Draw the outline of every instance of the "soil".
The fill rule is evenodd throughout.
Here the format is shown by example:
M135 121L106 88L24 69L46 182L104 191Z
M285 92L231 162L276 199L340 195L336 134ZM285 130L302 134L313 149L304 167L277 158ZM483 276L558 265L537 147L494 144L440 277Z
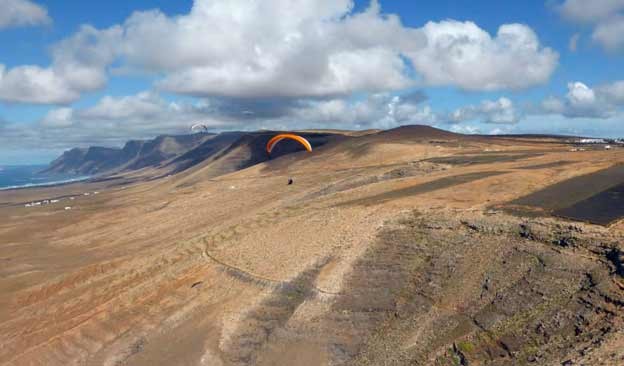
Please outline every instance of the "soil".
M427 128L404 128L389 132L371 131L329 143L311 153L297 152L239 170L225 160L199 163L188 171L154 179L162 172L142 170L117 179L40 189L0 191L0 365L396 365L623 365L624 361L624 224L620 218L620 192L624 177L624 150L571 152L564 140L526 136L500 138L443 133ZM603 212L610 226L571 220L589 212ZM31 207L22 204L59 196L59 203ZM552 216L553 210L570 209L569 218ZM250 147L241 145L234 153L245 156ZM524 215L523 210L539 211L539 215ZM297 182L287 185L288 176Z

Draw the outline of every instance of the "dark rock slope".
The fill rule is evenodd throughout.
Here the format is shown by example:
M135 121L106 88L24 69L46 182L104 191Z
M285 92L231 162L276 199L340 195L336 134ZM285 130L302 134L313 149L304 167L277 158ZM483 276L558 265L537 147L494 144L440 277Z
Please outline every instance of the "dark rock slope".
M268 365L279 356L274 352L302 345L316 345L328 363L334 365L618 365L624 364L624 351L612 342L623 337L624 313L622 255L616 250L618 239L592 226L571 226L555 220L536 220L528 221L503 215L461 214L421 215L417 212L389 226L378 237L377 241L355 265L340 294L336 294L328 312L307 322L286 322L301 301L321 301L313 286L315 269L288 286L278 289L251 313L245 328L234 336L230 351L232 364L240 365L249 364Z

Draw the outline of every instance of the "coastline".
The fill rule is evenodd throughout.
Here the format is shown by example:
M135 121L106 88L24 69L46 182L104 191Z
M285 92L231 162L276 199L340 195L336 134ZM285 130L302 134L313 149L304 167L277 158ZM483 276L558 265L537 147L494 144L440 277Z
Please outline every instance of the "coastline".
M74 183L87 181L93 178L92 176L84 176L82 177L73 178L67 179L47 182L41 183L28 183L21 185L15 185L3 187L0 187L0 191L21 190L33 188L52 187L64 185Z

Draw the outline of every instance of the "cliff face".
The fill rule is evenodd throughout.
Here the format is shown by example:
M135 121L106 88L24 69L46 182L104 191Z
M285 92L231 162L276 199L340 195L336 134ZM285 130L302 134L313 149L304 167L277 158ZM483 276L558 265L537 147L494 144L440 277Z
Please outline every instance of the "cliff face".
M84 175L95 174L112 169L119 164L121 158L120 149L100 147L91 147L87 148L75 148L65 152L65 153L51 163L44 173L66 173Z
M51 163L44 173L66 173L88 175L127 170L135 170L148 167L157 167L171 159L193 149L205 141L216 135L210 134L196 134L192 135L172 136L160 136L152 140L132 140L126 143L123 148L94 147L84 148L75 148L67 151Z

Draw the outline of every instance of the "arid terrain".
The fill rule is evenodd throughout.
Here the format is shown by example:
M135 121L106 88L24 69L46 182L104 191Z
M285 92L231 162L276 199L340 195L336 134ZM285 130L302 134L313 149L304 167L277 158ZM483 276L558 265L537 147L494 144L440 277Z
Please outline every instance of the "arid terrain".
M106 179L54 187L0 192L0 365L464 365L624 365L624 221L624 148L594 146L581 150L566 139L546 136L466 136L414 125L387 131L307 131L315 150L309 153L288 144L270 160L262 154L266 137L237 136L209 146L193 139L194 153L164 155L154 164L139 164L140 169L118 171ZM58 199L58 203L25 208L30 201Z

